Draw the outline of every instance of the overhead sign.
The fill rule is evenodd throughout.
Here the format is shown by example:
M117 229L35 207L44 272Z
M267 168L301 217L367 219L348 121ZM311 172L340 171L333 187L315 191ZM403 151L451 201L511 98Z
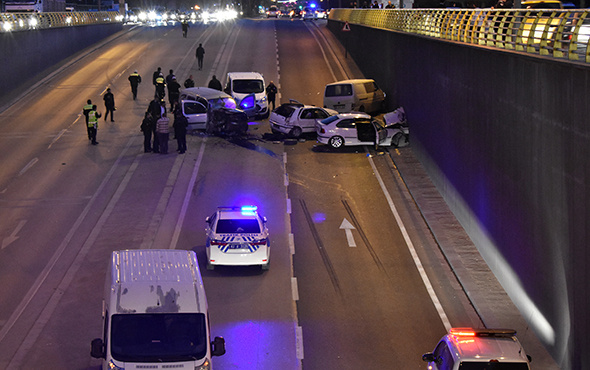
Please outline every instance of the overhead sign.
M342 31L351 31L350 27L348 22L346 21L342 29Z

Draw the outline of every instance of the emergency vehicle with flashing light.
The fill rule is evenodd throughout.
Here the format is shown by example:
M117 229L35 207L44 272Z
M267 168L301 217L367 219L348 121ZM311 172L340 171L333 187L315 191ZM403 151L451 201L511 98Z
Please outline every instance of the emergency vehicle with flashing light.
M516 331L511 329L484 329L462 328L452 328L439 342L433 352L427 353L422 356L423 361L428 362L428 370L435 370L530 370L531 357L526 354L522 346L516 337Z
M208 259L207 269L212 270L218 265L246 266L259 265L264 270L268 270L270 266L270 250L269 235L266 218L259 215L256 206L243 206L239 207L218 207L215 213L206 219L207 227L206 226L207 239L206 250Z
M238 109L242 110L252 117L259 119L265 119L270 115L265 87L265 82L261 73L255 72L228 72L224 92L232 96L238 105Z

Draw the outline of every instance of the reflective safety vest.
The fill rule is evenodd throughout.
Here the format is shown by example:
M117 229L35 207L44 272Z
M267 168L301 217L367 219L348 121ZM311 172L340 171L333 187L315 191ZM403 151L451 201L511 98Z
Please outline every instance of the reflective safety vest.
M163 77L159 77L157 78L156 79L156 84L164 84L164 80L165 81Z
M94 127L96 128L98 120L97 116L96 118L96 113L98 113L94 110L89 111L88 127Z
M93 105L91 104L86 104L85 106L84 104L83 110L84 112L89 111L91 111L93 107Z

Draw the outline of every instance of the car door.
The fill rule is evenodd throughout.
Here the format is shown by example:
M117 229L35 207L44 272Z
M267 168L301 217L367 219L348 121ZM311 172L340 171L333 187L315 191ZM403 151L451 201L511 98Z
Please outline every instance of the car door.
M345 145L356 145L358 142L358 136L357 131L356 124L354 119L344 119L336 124L336 134L343 137L345 141Z
M324 111L320 109L316 108L305 108L301 110L298 120L296 124L301 128L303 132L311 132L315 131L315 124L318 119L321 120L328 117L328 114Z
M361 120L357 120L356 124L357 132L357 138L359 144L374 144L377 136L377 132L376 127L372 121L366 119Z
M207 106L200 101L194 101L182 101L182 111L184 115L188 121L188 129L194 130L195 129L205 129L207 120Z

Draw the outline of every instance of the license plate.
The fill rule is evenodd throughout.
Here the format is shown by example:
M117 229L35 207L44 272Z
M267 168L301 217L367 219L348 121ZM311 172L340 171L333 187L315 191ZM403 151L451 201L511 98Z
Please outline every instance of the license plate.
M333 108L338 109L343 108L346 106L343 104L337 104L333 106L335 107Z
M242 245L240 244L234 244L230 245L228 249L234 250L238 249L242 249Z

